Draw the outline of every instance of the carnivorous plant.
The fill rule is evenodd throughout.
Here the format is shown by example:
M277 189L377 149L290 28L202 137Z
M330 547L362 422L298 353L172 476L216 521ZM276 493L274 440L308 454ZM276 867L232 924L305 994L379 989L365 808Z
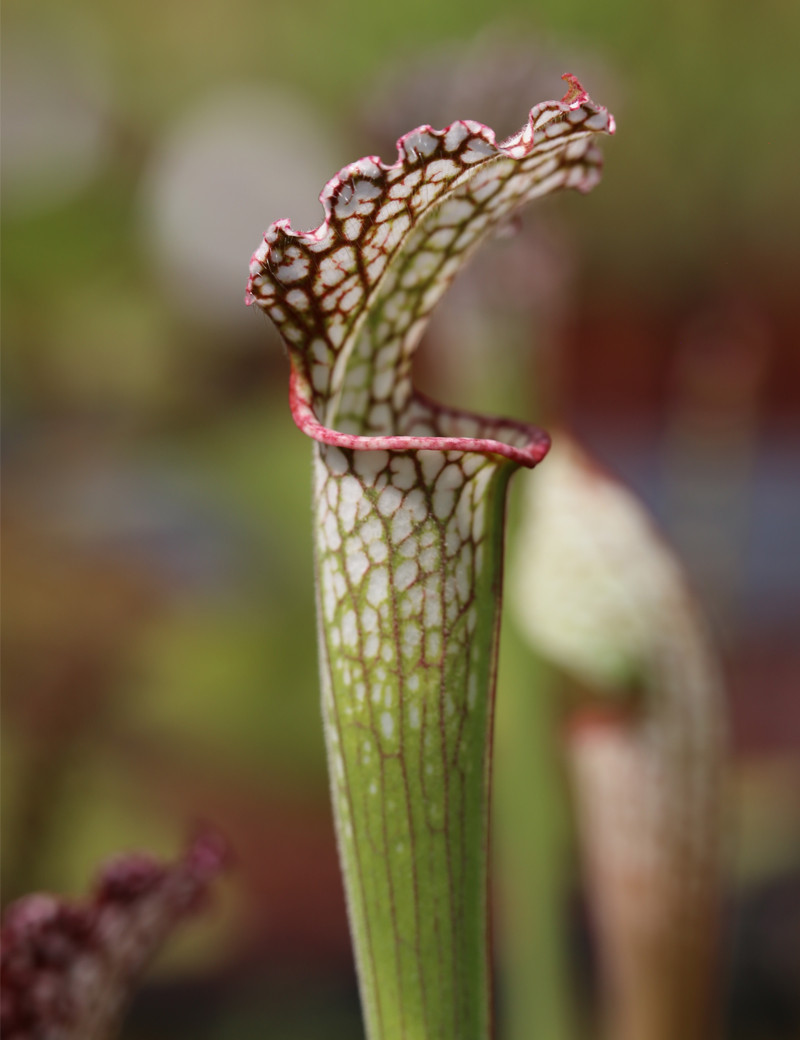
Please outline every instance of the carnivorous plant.
M397 160L389 166L373 155L346 166L322 189L323 222L313 231L297 232L284 220L271 225L251 260L247 299L269 314L283 337L291 364L290 401L294 422L314 440L313 505L322 703L336 827L368 1036L374 1040L432 1037L477 1040L490 1034L491 1003L487 916L487 856L492 724L506 485L515 467L534 467L548 452L549 438L536 427L442 407L414 390L411 378L412 358L433 307L477 246L527 202L565 187L588 192L600 178L601 157L594 138L614 131L614 119L569 75L565 98L536 105L522 130L499 145L491 129L470 120L458 121L441 131L422 125L399 139Z
M595 464L566 434L559 435L545 473L525 488L527 506L516 549L512 596L520 626L539 650L575 679L581 691L567 731L567 753L590 906L599 954L608 1035L620 1040L705 1039L716 1035L716 1005L725 727L722 678L707 626L678 563L633 495Z

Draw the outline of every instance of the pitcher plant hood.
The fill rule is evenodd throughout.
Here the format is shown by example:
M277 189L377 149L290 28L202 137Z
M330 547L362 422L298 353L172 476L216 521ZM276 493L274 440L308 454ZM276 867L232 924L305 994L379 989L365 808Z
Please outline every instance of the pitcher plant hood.
M391 166L372 155L347 165L325 185L320 197L325 217L316 230L295 232L287 219L273 223L251 260L246 301L260 306L276 324L288 348L291 365L290 403L296 425L314 439L341 447L368 450L463 450L500 454L530 468L544 457L550 441L542 431L524 424L475 416L439 406L412 390L410 364L433 307L476 248L526 202L566 187L588 192L600 179L602 157L593 137L616 130L613 117L589 97L575 77L564 75L570 86L562 100L544 102L532 108L526 126L498 145L493 131L480 123L463 119L440 131L423 125L398 140L398 158Z

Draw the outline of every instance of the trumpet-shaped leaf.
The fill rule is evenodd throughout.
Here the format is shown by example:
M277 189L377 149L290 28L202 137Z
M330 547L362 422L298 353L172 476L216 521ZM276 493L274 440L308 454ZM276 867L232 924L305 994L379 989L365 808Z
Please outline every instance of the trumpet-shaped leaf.
M534 644L600 699L579 711L569 734L569 750L578 821L612 1024L610 1034L623 1040L646 1036L658 1040L679 1036L698 1040L710 1035L720 861L720 797L724 735L721 679L704 621L676 561L633 496L597 466L569 438L560 436L536 487L529 487L528 509L516 553L514 598L519 624Z
M247 298L270 315L283 336L291 362L290 401L294 420L315 442L314 511L323 709L337 831L369 1037L482 1038L489 1030L490 997L487 958L487 854L491 724L506 482L515 465L534 466L547 452L549 438L535 427L441 407L413 390L410 365L431 310L478 244L528 200L565 187L588 191L599 179L600 155L593 138L614 131L613 119L569 76L566 98L537 105L522 131L500 145L487 127L465 119L439 131L423 125L399 140L397 161L388 166L372 155L345 167L321 192L325 220L315 231L295 232L285 220L272 225L252 259Z

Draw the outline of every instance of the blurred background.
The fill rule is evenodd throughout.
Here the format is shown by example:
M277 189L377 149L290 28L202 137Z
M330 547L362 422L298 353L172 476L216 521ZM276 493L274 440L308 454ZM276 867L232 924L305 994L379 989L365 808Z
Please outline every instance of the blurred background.
M2 41L4 591L3 900L40 888L79 895L103 858L133 847L173 856L194 820L209 819L229 835L239 864L204 917L184 928L144 983L124 1029L127 1040L355 1037L360 1021L329 811L317 691L311 558L309 446L288 415L287 364L268 321L242 304L248 259L271 220L289 215L297 228L317 226L321 185L346 162L368 153L393 161L395 138L418 124L480 118L505 137L520 127L532 103L563 94L560 73L571 70L617 116L618 136L604 142L606 177L594 194L546 200L475 260L437 312L419 357L418 382L446 402L566 425L651 508L682 558L713 622L729 683L732 751L725 969L726 1037L765 1040L800 1038L800 306L796 63L800 8L789 0L754 5L717 0L528 2L519 0L371 3L144 0L137 4L5 0ZM541 925L544 942L561 928L564 966L533 965L539 981L540 1037L593 1036L593 974L557 745L558 681L529 656L508 622L498 699L531 698L531 750L546 779L529 794L536 890L556 882L565 897ZM505 976L498 970L501 1023Z

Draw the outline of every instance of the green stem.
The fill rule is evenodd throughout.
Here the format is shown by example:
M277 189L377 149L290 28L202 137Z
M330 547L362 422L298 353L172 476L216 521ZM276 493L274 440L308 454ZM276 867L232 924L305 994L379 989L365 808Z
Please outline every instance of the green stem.
M563 762L559 752L558 728L561 711L552 670L525 646L513 625L504 622L500 666L500 695L497 711L495 806L492 826L498 897L498 950L502 982L503 1040L570 1040L576 1035L571 1003L566 926L569 888L573 879Z
M320 446L316 452L315 508L324 719L338 835L368 1034L386 1040L403 1037L480 1038L490 1033L490 975L487 960L487 877L490 756L500 594L505 490L512 464L473 453L358 453ZM351 502L343 522L341 502Z

